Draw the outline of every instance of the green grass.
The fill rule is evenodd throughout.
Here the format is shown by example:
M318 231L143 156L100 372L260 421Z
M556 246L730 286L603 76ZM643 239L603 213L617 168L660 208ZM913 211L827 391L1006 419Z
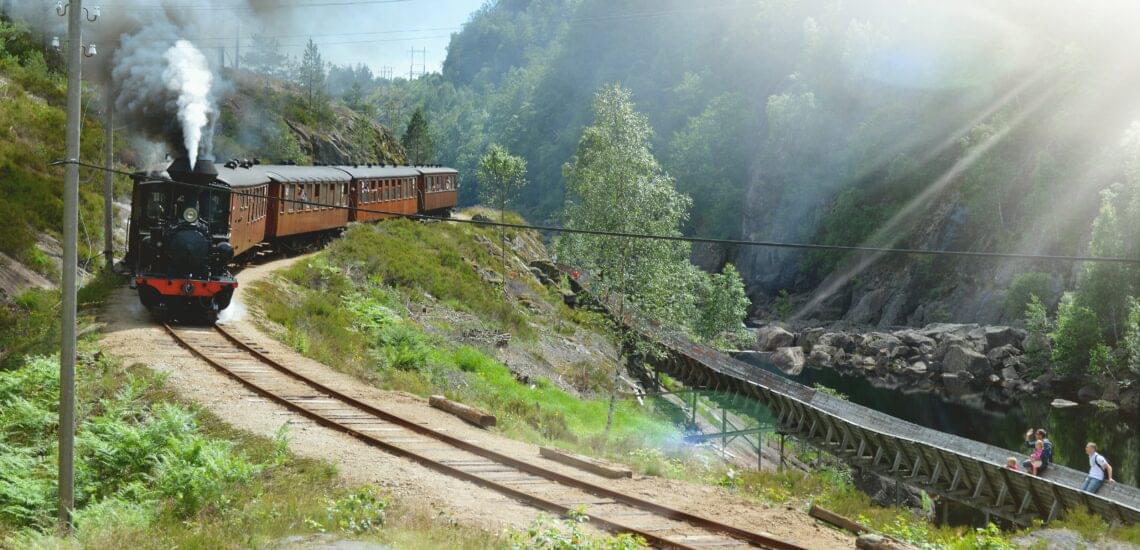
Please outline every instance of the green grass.
M65 81L59 62L51 55L46 58L38 43L23 27L0 21L0 76L5 82L0 84L0 150L0 184L4 197L0 204L0 219L5 220L5 230L0 233L0 252L7 254L49 277L57 276L53 269L35 249L36 236L41 232L58 235L62 224L62 185L64 169L50 166L51 162L65 156L65 123L64 100ZM102 175L85 171L81 175L80 198L81 233L80 238L80 257L89 258L101 249ZM94 109L83 121L81 158L91 161L100 160L103 144L103 131ZM117 188L121 193L128 184L125 178L116 177ZM86 101L94 101L95 97L87 96Z
M476 236L480 235L485 239L494 239L491 231L466 225L448 226L442 231L439 224L428 225L400 218L376 225L355 227L329 249L328 257L333 264L355 269L369 277L379 278L385 285L426 294L454 309L474 313L497 324L518 337L532 337L528 316L504 301L480 276L475 266L487 266L492 269L499 264L488 248L477 243Z
M17 368L0 371L0 516L0 547L39 548L77 547L190 548L233 548L266 546L287 536L326 533L343 538L373 540L407 548L503 548L527 531L492 532L457 523L433 511L401 504L377 489L346 487L328 463L294 457L287 450L288 431L279 431L276 438L257 437L233 428L208 413L182 401L163 387L162 379L143 365L124 366L100 352L89 339L82 344L79 365L75 532L64 538L55 532L56 401L58 394L58 363L47 357L29 357ZM609 537L590 538L603 544Z
M614 453L676 439L677 431L663 414L641 408L633 400L619 400L615 412L613 429L608 439L603 437L608 409L608 399L579 399L541 377L522 384L510 370L478 347L455 345L412 321L406 303L420 292L424 280L406 275L420 270L422 266L398 267L388 255L393 236L375 237L388 231L400 236L421 229L412 222L386 222L380 225L353 228L345 239L317 257L283 272L281 280L254 286L255 301L281 333L282 339L300 352L340 370L350 373L382 387L426 396L436 392L497 414L501 431L527 441L558 444L577 449L609 449ZM438 288L432 295L440 298L479 297L470 309L497 320L514 318L499 306L479 306L494 291L481 281L467 281L471 290ZM401 245L412 257L414 248L433 249L463 238L458 228L435 225L428 228L438 234L428 242L409 240ZM365 243L384 242L380 247L368 248ZM391 281L406 285L396 291Z

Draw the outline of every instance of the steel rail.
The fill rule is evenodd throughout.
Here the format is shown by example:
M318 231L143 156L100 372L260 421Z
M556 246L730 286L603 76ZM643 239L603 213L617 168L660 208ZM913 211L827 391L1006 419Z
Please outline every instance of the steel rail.
M777 549L802 549L798 545L769 536L738 528L628 495L513 458L445 434L382 410L311 379L265 355L220 326L213 326L214 330L232 344L278 372L348 405L388 422L456 448L532 475L649 512L659 516L730 536L759 547ZM563 515L572 511L567 506L527 493L435 460L416 452L382 440L331 419L297 404L237 373L197 348L168 324L163 324L165 330L178 342L196 356L253 391L323 426L340 431L366 443L444 474L477 484L547 511ZM591 522L609 531L636 534L653 545L670 548L696 548L648 532L599 517L591 516Z

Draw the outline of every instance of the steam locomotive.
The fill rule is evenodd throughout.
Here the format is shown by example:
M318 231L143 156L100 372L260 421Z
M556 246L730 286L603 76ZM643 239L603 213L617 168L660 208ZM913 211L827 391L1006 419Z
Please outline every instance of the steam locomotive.
M238 283L229 269L235 260L263 245L290 247L336 235L349 224L415 214L445 215L458 204L458 171L447 167L378 165L325 166L262 165L256 160L232 160L219 167L209 159L199 159L193 167L186 158L176 160L162 173L138 173L133 177L132 210L128 235L128 251L123 263L144 307L161 318L215 321L219 313L229 306Z

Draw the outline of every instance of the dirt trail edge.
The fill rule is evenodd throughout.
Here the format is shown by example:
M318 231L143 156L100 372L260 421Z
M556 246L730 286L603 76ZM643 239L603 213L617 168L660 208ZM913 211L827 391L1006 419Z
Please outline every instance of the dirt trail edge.
M372 484L383 487L402 503L428 508L455 521L494 530L510 527L524 527L539 516L540 511L487 489L433 471L381 451L347 435L323 427L249 391L178 345L142 308L134 292L124 287L116 291L100 315L106 324L103 343L107 351L122 358L127 364L142 363L167 377L167 386L238 428L270 438L284 423L289 426L289 449L297 455L334 463L341 478L350 485ZM244 288L310 256L302 256L249 267L239 275L240 286L231 310L223 318L230 331L255 340L276 358L322 383L389 412L413 419L450 435L488 446L499 452L538 463L544 467L692 513L770 535L811 548L853 548L854 538L820 524L801 510L751 503L720 488L650 477L616 480L604 479L540 457L539 447L475 428L454 417L430 407L426 399L399 392L383 391L303 357L257 330L246 314Z

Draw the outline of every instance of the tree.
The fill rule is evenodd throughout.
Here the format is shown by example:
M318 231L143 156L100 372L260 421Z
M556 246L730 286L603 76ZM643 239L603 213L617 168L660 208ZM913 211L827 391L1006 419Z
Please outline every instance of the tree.
M743 327L742 319L746 316L750 302L746 294L743 281L735 267L728 263L720 273L708 277L702 285L698 304L699 314L693 328L695 333L703 339L710 340L724 333L739 333Z
M520 157L510 154L505 147L493 143L479 162L477 172L481 199L484 204L497 203L501 223L505 223L505 212L508 205L512 203L515 195L526 183L526 161ZM505 296L507 287L506 250L506 227L499 227L502 262L503 291Z
M1140 376L1140 302L1134 298L1129 298L1128 303L1128 311L1127 324L1124 336L1122 340L1122 345L1126 353L1126 360L1125 365L1132 374L1136 376Z
M254 39L252 45L242 57L242 62L248 70L268 76L280 78L287 75L289 66L289 57L282 52L280 40L276 38L257 35Z
M690 199L675 190L672 179L662 170L649 145L653 133L646 118L635 111L630 92L619 85L603 87L594 100L594 123L583 131L576 154L564 170L568 193L563 214L565 226L569 228L622 233L643 233L680 236L679 226L686 220ZM601 293L627 295L642 312L669 325L682 327L692 312L691 286L693 270L688 261L690 246L685 242L570 234L559 238L556 247L561 260L598 274L593 286Z
M1062 299L1057 311L1056 331L1053 335L1054 347L1052 356L1060 373L1068 375L1084 375L1090 359L1090 355L1101 343L1101 333L1097 316L1091 309L1077 303L1072 294L1066 294Z
M314 112L318 102L323 101L326 72L325 64L316 44L310 37L305 49L300 66L300 74L301 84L305 87L308 99L309 112Z
M435 155L434 141L425 115L422 108L417 108L413 113L401 141L410 163L415 164L427 164L433 162Z
M661 168L650 148L652 130L646 117L636 111L629 91L617 84L604 87L595 95L593 124L584 130L575 155L564 170L568 193L564 209L564 223L567 228L622 233L646 233L678 236L691 201L674 189L672 180ZM594 289L607 297L618 296L618 320L625 318L625 303L628 296L641 312L670 326L682 326L692 311L691 291L694 269L688 262L689 244L684 242L653 239L632 239L602 235L567 234L558 240L556 247L561 260L596 273L593 283ZM612 424L621 360L618 362L606 425L606 434ZM623 352L627 343L624 323L618 321Z

